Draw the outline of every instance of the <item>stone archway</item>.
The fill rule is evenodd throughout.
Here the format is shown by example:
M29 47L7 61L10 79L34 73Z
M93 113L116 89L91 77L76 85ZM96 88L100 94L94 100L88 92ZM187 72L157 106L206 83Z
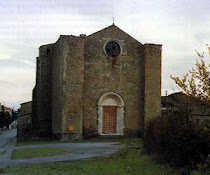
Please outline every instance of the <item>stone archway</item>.
M108 93L103 94L100 98L98 102L98 134L101 135L123 135L124 123L124 103L122 97L116 93L112 92L108 92Z

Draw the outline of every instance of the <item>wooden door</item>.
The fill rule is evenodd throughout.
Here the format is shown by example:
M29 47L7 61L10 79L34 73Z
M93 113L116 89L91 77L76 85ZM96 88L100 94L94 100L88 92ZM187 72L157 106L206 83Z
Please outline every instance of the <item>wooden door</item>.
M103 128L102 132L106 134L111 133L116 133L116 129L117 117L117 106L103 106Z

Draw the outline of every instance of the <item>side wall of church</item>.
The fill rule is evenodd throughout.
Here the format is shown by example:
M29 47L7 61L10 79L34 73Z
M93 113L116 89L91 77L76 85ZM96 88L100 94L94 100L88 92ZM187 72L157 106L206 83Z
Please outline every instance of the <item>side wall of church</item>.
M53 129L54 133L57 133L59 138L64 140L71 139L82 139L82 132L83 110L83 91L84 69L84 38L75 37L71 36L63 36L60 40L59 46L55 46L57 50L54 63L54 73L53 86L55 86L53 92ZM61 117L61 120L58 118Z
M61 42L61 38L59 38L57 42L54 44L53 49L53 72L52 93L52 131L55 136L60 137L59 134L62 133L62 114L63 108L62 103L63 105L62 96L62 83L63 65L63 51L62 53L63 43Z
M33 100L32 107L32 131L31 131L34 136L36 135L36 136L38 135L39 127L39 121L37 117L37 103L38 105L37 96L37 86L35 86L32 92L32 102Z
M51 51L52 45L45 45L40 47L39 52L40 67L39 68L37 85L37 102L38 100L37 107L37 118L39 126L39 136L42 137L47 137L51 136L52 128L52 121L51 117L52 113L52 55Z
M145 123L157 116L160 115L161 105L161 50L162 46L161 45L149 44L145 44L144 47L144 58L145 62L144 75L145 86L144 87L144 116Z
M94 136L98 134L98 112L97 114L98 107L97 105L98 101L103 94L107 92L113 92L119 94L122 98L125 104L124 109L124 136L138 136L141 128L143 115L142 110L142 90L143 84L142 80L143 70L143 63L141 49L142 45L134 39L117 28L117 27L113 26L101 31L87 37L85 44L85 62L84 71L85 71L83 95L84 109L83 131L85 137L89 137ZM103 48L106 41L113 40L114 39L121 43L123 51L120 57L114 62L104 54Z
M37 110L39 102L38 97L38 95L39 91L37 91L41 88L37 87L41 84L39 83L40 79L40 60L38 56L36 59L36 84L33 90L32 95L32 102L33 100L32 107L32 132L33 136L38 136L39 134L39 121L37 113L38 112Z

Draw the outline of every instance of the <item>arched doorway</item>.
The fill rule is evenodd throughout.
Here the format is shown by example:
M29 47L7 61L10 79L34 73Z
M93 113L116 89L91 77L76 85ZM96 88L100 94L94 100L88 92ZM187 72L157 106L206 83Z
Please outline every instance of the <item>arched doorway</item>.
M100 98L98 102L98 134L101 135L123 135L124 123L124 104L123 100L121 96L113 92L110 92L103 94Z

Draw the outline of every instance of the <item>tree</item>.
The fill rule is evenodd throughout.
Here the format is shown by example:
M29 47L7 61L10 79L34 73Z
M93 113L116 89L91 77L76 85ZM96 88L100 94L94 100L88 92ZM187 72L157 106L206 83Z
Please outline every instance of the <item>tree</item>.
M182 78L176 77L175 77L171 75L170 76L181 89L188 95L204 102L208 104L210 104L210 63L207 62L210 60L210 58L208 57L209 58L205 58L204 53L199 53L197 50L196 52L199 58L196 59L195 67L192 68L188 73L184 74ZM208 55L209 57L210 55L210 46L209 48L207 44L208 51L209 51Z

